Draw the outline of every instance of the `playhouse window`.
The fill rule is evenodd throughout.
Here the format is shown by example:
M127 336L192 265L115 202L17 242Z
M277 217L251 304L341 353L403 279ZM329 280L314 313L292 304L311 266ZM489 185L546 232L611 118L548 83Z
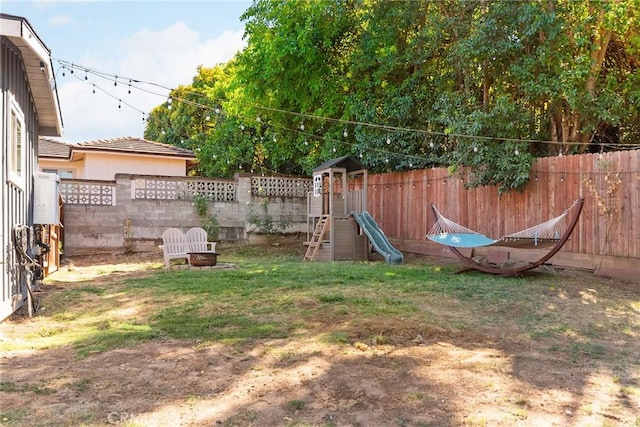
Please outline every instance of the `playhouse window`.
M322 193L322 184L323 178L321 175L317 175L313 177L313 189L314 197L321 197Z

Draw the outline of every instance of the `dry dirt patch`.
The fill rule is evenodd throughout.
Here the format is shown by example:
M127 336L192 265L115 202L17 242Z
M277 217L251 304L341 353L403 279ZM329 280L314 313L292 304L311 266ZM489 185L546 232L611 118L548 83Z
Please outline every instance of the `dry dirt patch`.
M162 339L78 358L71 347L3 352L0 362L3 389L0 393L2 424L13 425L244 426L350 426L539 425L640 425L640 291L631 285L578 272L564 272L562 292L549 288L550 302L562 309L567 318L584 317L584 307L592 303L594 328L610 324L607 319L625 316L626 330L611 330L611 340L583 343L576 341L569 352L556 351L567 344L557 336L525 337L507 325L499 330L484 328L465 330L410 325L383 320L354 324L338 319L318 319L317 330L300 337L257 341L238 347L181 340ZM45 293L90 283L115 283L133 275L149 274L149 269L159 267L157 257L116 260L103 263L81 259L55 277L57 284L49 285ZM0 340L5 343L44 331L49 326L45 315L32 319L14 318L0 324ZM327 332L344 330L357 339L347 343L329 342L323 339ZM624 301L635 304L636 312L617 310Z

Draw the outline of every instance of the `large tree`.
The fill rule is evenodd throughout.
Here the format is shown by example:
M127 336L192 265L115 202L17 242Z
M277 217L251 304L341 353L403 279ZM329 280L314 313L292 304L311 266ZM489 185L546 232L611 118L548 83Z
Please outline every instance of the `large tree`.
M188 91L206 95L206 105L217 105L223 112L216 123L210 123L197 141L203 161L202 173L228 174L239 168L273 170L290 173L310 172L311 168L327 158L345 154L357 155L373 171L435 166L470 166L473 172L470 185L498 184L502 190L523 187L535 156L614 148L626 143L637 144L640 136L640 0L612 1L492 1L416 0L412 1L360 0L256 0L245 13L247 48L232 61L218 70L222 76L203 76L202 68ZM184 129L196 136L203 120L194 117L198 109L178 110L173 103L170 115L164 106L154 114L168 117L175 133ZM177 135L165 140L177 144Z

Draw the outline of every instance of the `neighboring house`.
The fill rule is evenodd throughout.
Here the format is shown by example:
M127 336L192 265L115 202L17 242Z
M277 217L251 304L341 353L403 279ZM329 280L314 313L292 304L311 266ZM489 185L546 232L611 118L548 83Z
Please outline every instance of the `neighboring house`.
M21 226L32 226L34 222L34 199L35 177L37 171L38 136L60 136L62 132L62 121L50 52L25 18L0 13L0 39L1 43L0 80L2 86L0 129L2 145L0 195L2 199L2 223L0 227L0 250L1 254L0 271L1 282L0 299L0 320L4 319L23 305L27 297L27 278L18 267L13 239L14 228Z
M197 164L197 159L192 151L173 146L139 138L126 137L122 138L84 142L76 144L70 144L47 138L40 138L39 165L42 172L55 172L62 178L68 178L92 180L114 180L116 173L131 174L169 176L186 176L189 169Z

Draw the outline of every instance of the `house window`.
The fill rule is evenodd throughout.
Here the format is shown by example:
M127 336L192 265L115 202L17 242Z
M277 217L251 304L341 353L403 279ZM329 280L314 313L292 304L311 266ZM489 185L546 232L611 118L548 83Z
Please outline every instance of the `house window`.
M19 187L23 188L25 184L26 149L25 148L25 127L24 116L13 98L11 102L9 128L10 133L9 138L10 142L9 149L9 177L12 182Z
M58 175L58 177L62 179L65 178L71 179L74 178L74 172L73 170L53 169L43 169L42 171L46 173L54 173Z

